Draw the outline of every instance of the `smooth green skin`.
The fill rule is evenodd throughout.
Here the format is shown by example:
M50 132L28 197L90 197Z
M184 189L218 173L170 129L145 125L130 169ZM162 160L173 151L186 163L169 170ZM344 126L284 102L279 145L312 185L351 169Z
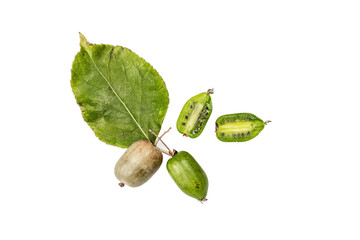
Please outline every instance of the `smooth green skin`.
M167 169L170 175L173 179L179 188L186 194L196 199L200 200L204 200L207 194L208 188L208 179L204 171L201 167L191 155L187 152L181 151L168 160L167 165Z
M264 129L265 123L261 119L254 115L250 113L238 113L234 114L223 115L216 120L216 135L219 140L225 142L241 142L248 141L254 138ZM250 133L250 135L247 134Z
M92 44L88 42L84 36L80 32L80 52L76 55L72 66L71 75L71 86L77 102L81 109L82 115L85 120L100 140L108 144L114 145L119 147L126 148L135 142L142 139L149 140L154 143L156 137L149 132L150 129L158 134L161 128L169 103L169 96L164 82L156 70L142 58L130 50L124 47L101 44Z
M177 128L180 133L191 138L196 138L201 134L205 127L212 112L212 103L210 94L205 92L197 95L189 99L185 104L178 118L177 123ZM196 101L196 105L192 104ZM188 115L188 119L184 118ZM202 116L206 119L201 119ZM193 105L193 108L189 107ZM207 105L208 109L205 109ZM200 126L200 122L203 124ZM207 115L204 113L207 112ZM182 124L185 123L185 125Z

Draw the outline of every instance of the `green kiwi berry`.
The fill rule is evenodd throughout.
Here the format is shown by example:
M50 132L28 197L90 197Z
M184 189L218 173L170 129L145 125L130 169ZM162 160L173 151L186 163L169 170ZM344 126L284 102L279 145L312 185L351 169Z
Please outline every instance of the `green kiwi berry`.
M218 139L224 142L242 142L250 140L254 138L263 130L265 125L271 121L265 122L256 116L250 113L238 113L234 114L223 115L216 120L216 135Z
M176 153L172 158L168 160L167 165L167 169L170 175L173 179L179 188L186 194L202 202L206 201L206 197L208 189L208 179L204 171L201 167L196 161L189 153L184 151L179 151L181 152Z
M194 138L198 137L202 133L209 118L212 112L212 103L210 94L214 94L213 89L209 89L208 91L199 94L189 99L185 104L178 118L177 123L177 130L185 136L189 136L190 138Z

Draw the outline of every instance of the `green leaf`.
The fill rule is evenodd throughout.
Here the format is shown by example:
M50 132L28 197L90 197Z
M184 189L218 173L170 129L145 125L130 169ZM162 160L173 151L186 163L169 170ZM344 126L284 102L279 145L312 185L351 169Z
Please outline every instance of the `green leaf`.
M150 129L159 134L169 103L169 98L167 89L163 80L156 70L146 61L130 50L124 47L101 44L92 44L88 42L84 36L80 33L80 52L76 55L72 66L71 75L71 86L77 102L81 109L83 118L88 124L100 140L106 143L120 147L127 148L134 142L141 139L147 139L154 143L155 137L149 131Z

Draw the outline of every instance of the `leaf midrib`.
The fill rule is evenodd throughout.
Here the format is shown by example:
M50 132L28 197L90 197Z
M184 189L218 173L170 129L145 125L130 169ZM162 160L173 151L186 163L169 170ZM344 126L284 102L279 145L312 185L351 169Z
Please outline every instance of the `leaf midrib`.
M91 55L88 53L89 56L96 69L106 82L109 86L110 88L117 98L123 105L126 110L138 127L141 131L144 136L150 141L148 137L145 133L143 129L142 129L140 125L132 114L129 109L124 102L116 92L113 87L110 83L108 79L105 76L100 70L93 59Z

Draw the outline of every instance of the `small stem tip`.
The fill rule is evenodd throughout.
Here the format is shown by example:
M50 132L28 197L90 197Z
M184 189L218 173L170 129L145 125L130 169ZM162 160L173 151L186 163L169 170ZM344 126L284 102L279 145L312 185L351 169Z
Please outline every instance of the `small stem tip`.
M265 124L266 125L272 121L268 120L264 122Z
M125 184L121 182L118 184L120 187L124 187L125 185Z
M214 94L214 88L210 89L208 89L207 92L208 96L210 94Z

